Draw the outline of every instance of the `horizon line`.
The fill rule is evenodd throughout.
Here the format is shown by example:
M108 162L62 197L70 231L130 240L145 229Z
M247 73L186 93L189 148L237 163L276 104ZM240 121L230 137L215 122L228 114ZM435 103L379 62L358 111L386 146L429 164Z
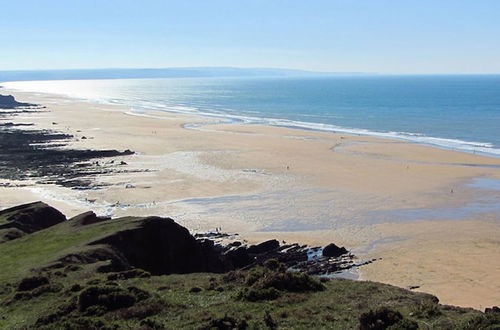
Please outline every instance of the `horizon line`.
M333 74L331 75L340 74L371 75L500 75L500 72L485 73L475 72L381 72L359 71L322 71L307 69L272 67L249 67L227 66L180 66L176 67L105 67L71 68L58 68L42 69L38 68L34 69L10 69L4 70L0 69L0 72L43 72L66 71L88 71L125 70L152 70L150 71L158 70L181 69L179 70L198 69L224 69L247 70L265 70L288 71L292 71L306 73L311 73L324 75Z

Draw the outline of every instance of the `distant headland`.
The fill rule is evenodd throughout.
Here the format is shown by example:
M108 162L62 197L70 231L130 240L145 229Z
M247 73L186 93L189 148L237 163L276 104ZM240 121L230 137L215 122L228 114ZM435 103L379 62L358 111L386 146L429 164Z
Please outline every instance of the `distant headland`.
M48 70L22 70L0 71L0 82L11 81L50 80L69 80L92 79L121 79L144 78L191 78L214 77L305 77L309 76L316 77L324 76L355 75L367 75L375 73L351 72L325 72L275 68L249 68L227 67L178 67L176 68L120 68L86 69Z

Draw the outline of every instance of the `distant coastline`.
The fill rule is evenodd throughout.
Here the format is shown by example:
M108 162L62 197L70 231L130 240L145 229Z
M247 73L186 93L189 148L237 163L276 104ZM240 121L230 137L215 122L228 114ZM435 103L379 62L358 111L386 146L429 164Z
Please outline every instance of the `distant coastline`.
M15 81L58 80L104 79L123 79L146 78L191 78L214 77L321 77L351 75L373 75L376 73L352 72L324 72L292 69L270 68L249 68L227 67L179 67L177 68L114 68L92 69L69 69L47 70L18 70L0 71L0 82Z

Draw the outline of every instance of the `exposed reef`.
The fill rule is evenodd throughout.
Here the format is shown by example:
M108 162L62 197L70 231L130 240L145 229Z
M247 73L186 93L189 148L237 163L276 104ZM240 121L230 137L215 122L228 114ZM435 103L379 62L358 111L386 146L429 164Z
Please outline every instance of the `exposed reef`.
M23 126L33 126L27 123L0 122L0 174L0 178L11 180L33 180L41 184L54 184L75 189L89 189L98 188L103 185L96 183L95 178L100 175L105 175L115 173L132 172L128 169L122 169L126 162L114 160L120 156L133 155L133 151L77 149L68 148L68 143L77 138L72 135L51 130L39 130L35 129L23 130L18 127ZM2 96L3 104L2 109L22 109L11 111L0 111L0 121L4 117L11 117L18 113L28 111L38 111L36 110L26 110L26 106L36 107L36 105L18 102L9 96ZM111 159L108 161L100 161L100 159Z
M11 95L1 95L0 93L0 109L11 109L20 108L39 107L36 104L24 103L16 101L14 97Z

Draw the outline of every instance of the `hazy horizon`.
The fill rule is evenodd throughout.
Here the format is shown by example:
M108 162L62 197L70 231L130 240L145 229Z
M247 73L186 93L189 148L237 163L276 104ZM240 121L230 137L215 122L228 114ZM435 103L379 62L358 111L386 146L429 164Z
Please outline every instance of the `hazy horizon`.
M354 77L387 76L496 76L500 75L496 73L486 74L478 74L424 73L417 74L407 73L352 72L329 72L313 71L285 68L253 68L231 67L172 67L168 68L102 68L80 69L28 70L12 70L0 71L0 82L25 81L70 80L94 80L117 79L145 79L168 78L254 78L278 77L301 78Z
M500 10L500 2L491 0L477 2L445 0L438 2L428 0L397 2L388 1L366 2L353 2L320 0L309 3L294 1L269 2L261 0L235 3L227 0L205 1L162 1L146 0L140 3L131 0L115 1L79 0L64 4L54 0L43 1L27 0L20 2L7 2L2 5L3 16L0 25L3 32L0 71L121 68L120 69L209 67L264 68L290 69L323 72L360 72L390 74L500 74L500 45L497 41L500 30L497 14Z

